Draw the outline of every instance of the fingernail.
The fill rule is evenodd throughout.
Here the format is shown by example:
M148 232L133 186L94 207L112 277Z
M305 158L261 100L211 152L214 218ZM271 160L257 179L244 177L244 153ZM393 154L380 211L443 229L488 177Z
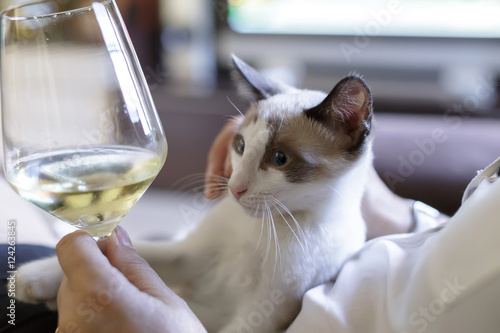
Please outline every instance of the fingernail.
M119 244L130 247L133 247L131 240L127 232L120 226L118 226L115 230L115 232L114 232L117 238Z

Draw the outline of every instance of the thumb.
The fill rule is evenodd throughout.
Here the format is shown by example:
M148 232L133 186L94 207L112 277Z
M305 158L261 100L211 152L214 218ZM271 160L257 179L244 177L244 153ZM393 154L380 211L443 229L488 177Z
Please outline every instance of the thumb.
M120 226L115 229L109 240L106 251L106 255L111 265L118 269L127 279L141 291L166 302L173 299L177 298L176 294L168 288L157 274L143 258L139 256L135 249L133 248L131 240L125 230Z

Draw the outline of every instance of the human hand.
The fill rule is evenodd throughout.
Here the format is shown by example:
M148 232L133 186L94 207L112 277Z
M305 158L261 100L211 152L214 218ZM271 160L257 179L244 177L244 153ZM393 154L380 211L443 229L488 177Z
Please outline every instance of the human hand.
M220 183L221 177L225 178L229 178L232 173L229 145L233 139L235 133L244 119L243 115L234 118L226 124L216 138L210 149L208 157L206 173L205 174L205 196L209 199L215 199L221 194L220 187Z
M76 232L63 238L56 247L58 258L65 275L58 294L59 324L58 333L96 333L105 332L109 333L172 332L206 332L202 325L183 300L168 288L142 257L138 255L125 231L119 226L107 242L100 242L99 246L89 235L83 232Z

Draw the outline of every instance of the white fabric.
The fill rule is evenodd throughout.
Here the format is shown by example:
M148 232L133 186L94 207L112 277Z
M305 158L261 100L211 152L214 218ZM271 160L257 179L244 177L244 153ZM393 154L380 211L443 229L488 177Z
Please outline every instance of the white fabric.
M481 180L474 192L463 204L459 211L445 225L420 233L384 237L370 241L354 258L345 264L335 283L326 283L307 292L304 298L302 311L286 333L322 332L349 333L367 332L374 333L411 333L415 332L458 333L500 333L500 183L494 175L500 167L500 158L478 176Z
M410 231L413 233L419 233L428 229L436 227L441 223L444 217L439 211L422 202L418 201L414 201L413 206L414 228Z

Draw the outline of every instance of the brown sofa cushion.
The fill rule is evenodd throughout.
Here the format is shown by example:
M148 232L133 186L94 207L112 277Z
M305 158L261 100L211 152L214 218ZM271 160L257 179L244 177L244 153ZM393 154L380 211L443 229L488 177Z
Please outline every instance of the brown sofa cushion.
M402 196L423 201L448 214L453 214L460 205L462 195L469 181L476 175L476 171L483 168L500 156L500 120L494 119L461 117L457 115L450 116L436 115L407 115L378 113L376 120L376 138L374 144L375 166L381 177L395 192Z

